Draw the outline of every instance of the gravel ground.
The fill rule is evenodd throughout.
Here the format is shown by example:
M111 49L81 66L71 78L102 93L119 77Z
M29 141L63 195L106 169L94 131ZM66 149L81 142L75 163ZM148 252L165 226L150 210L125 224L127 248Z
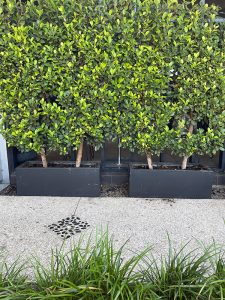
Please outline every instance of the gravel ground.
M101 197L128 197L128 185L124 184L126 185L114 186L106 185L102 186ZM212 195L212 199L225 199L225 186L213 186ZM9 186L4 189L5 190L0 191L0 195L7 196L16 196L16 191L15 187L11 186Z
M63 246L65 251L77 242L83 232L85 237L99 229L109 228L109 233L115 236L116 245L120 246L128 240L126 252L126 257L132 256L133 251L141 250L150 245L154 245L154 251L156 255L166 254L168 247L168 233L175 249L191 240L188 246L190 250L199 246L199 242L208 245L214 241L225 246L225 200L225 186L214 186L212 192L212 199L205 200L159 199L138 199L128 198L128 184L119 186L102 186L101 198L76 198L42 197L16 197L16 188L10 185L0 192L0 253L7 257L7 261L11 263L19 257L24 261L35 256L39 257L43 264L47 264L51 255L51 249L59 248ZM65 240L49 229L48 225L70 216L77 206L76 217L80 217L82 221L87 221L90 227L76 231L75 235ZM33 278L32 267L28 267L26 273Z
M124 184L126 185L117 186L113 186L107 185L102 186L101 197L128 197L128 185Z
M166 254L168 250L168 234L174 247L178 248L190 241L188 245L189 250L196 248L199 244L210 245L213 241L225 247L225 201L217 199L199 200L155 199L115 198L110 197L92 198L36 197L8 197L0 196L0 252L5 255L8 262L13 262L19 255L22 260L26 260L35 256L39 257L42 263L46 265L49 261L52 249L63 247L65 252L80 239L81 233L77 233L64 241L57 233L50 230L48 226L72 215L75 210L75 215L82 221L87 222L91 226L82 231L85 239L91 234L95 235L96 229L105 231L107 227L110 234L114 235L116 246L120 246L128 241L125 254L125 258L129 256L134 252L142 250L148 246L153 245L153 252L157 255ZM32 271L28 268L27 273L32 277Z

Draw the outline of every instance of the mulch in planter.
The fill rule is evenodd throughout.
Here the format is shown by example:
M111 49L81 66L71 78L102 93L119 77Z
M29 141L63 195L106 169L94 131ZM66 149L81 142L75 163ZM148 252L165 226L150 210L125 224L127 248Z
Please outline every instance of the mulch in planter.
M178 165L162 164L164 165L157 164L159 165L153 165L153 169L156 170L181 170L181 167ZM186 169L187 170L197 170L195 171L204 170L208 170L208 168L204 166L200 165L188 165ZM132 168L135 169L149 169L147 164L132 164ZM185 171L184 169L183 171Z
M49 168L76 168L76 166L75 162L69 161L52 161L54 162L49 162L48 165ZM23 164L23 167L28 168L42 168L43 166L41 162L37 161L30 161ZM97 167L100 165L98 163L94 162L89 162L85 163L81 163L81 164L80 168L84 167L93 168Z

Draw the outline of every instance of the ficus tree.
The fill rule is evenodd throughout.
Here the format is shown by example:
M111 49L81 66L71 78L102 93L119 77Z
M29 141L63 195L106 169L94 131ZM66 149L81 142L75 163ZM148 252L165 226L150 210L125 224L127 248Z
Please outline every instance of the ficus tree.
M137 34L136 43L133 48L136 56L129 75L130 84L126 85L127 90L124 94L126 99L121 100L121 112L124 124L121 120L121 127L124 132L122 142L131 149L147 154L148 165L152 170L152 154L158 154L166 148L176 155L183 157L181 167L186 170L188 158L193 154L214 154L219 150L223 149L225 127L224 120L225 109L224 96L224 49L215 19L218 9L214 6L203 5L193 1L165 1L139 1L135 15L136 33Z
M40 154L44 167L47 167L46 150L50 149L65 152L66 150L64 138L55 127L57 122L61 128L67 118L67 111L61 108L55 99L59 72L59 64L57 64L57 49L64 38L63 29L50 23L45 23L40 20L37 22L26 25L26 18L29 19L29 10L33 4L33 9L39 9L31 0L27 5L20 2L8 1L2 4L1 12L3 16L4 27L1 32L0 51L1 62L0 77L1 84L0 97L1 131L10 146L16 146L19 150L24 151L33 150ZM23 15L15 19L19 12L23 11Z
M217 7L211 6L196 3L195 1L189 2L184 1L178 8L174 15L173 40L171 51L173 52L174 68L174 100L177 106L173 122L176 134L170 142L170 148L173 153L182 157L181 169L187 169L188 158L193 154L206 154L213 155L219 150L223 150L223 144L225 137L225 95L224 48L215 19L217 14Z
M68 122L70 125L67 132L70 142L70 146L77 150L76 166L79 167L81 163L84 141L92 145L96 148L100 148L104 141L104 127L101 116L103 114L101 98L98 92L101 82L105 67L98 55L101 50L102 45L98 38L102 30L102 21L99 14L98 0L80 1L74 5L71 5L72 14L68 14L68 7L61 5L59 8L66 29L67 39L69 42L69 48L62 52L62 59L67 66L65 71L61 74L60 85L59 100L62 106L70 109L70 114L68 117Z
M133 21L133 25L131 29L132 40L133 45L127 48L127 61L123 62L121 67L124 72L124 77L127 76L121 92L120 117L120 126L122 134L121 143L132 151L136 151L146 154L149 169L153 169L152 155L161 153L168 145L173 131L169 126L170 121L174 114L176 109L176 104L172 103L167 97L167 93L171 78L170 71L173 67L173 63L169 49L170 44L172 41L172 29L171 31L173 17L170 11L170 6L174 5L174 1L152 1L137 1L136 11L132 17ZM128 60L131 56L132 60Z
M121 63L127 60L128 48L132 50L133 44L131 41L130 20L129 15L134 13L134 6L131 1L124 0L117 3L114 1L99 1L91 1L79 6L71 23L66 25L69 33L73 40L74 46L78 56L78 64L74 71L74 76L75 80L68 83L68 79L63 85L67 84L74 89L73 101L81 101L82 99L86 106L86 119L84 136L85 140L96 147L100 147L106 139L116 139L120 135L119 128L121 127L120 118L121 88L125 85L125 81L129 81L129 77L123 72L121 77ZM81 157L82 147L82 141L80 144L79 157ZM81 25L77 14L83 16ZM68 106L75 106L71 102Z
M102 129L103 125L99 117L99 108L95 102L96 98L93 93L98 87L98 82L92 74L96 64L92 48L93 36L90 23L92 9L95 1L88 1L75 5L69 1L49 1L29 1L25 4L19 3L17 7L14 1L8 1L7 5L13 5L12 12L3 5L2 14L7 25L1 33L2 38L0 43L2 64L0 77L1 83L0 101L1 105L0 112L2 116L2 132L9 145L15 146L21 150L34 150L41 155L43 166L47 168L46 150L55 150L65 154L71 146L78 151L76 166L80 166L84 139L93 144L99 146L103 139ZM16 26L14 16L16 9L20 10L23 6L24 16L19 18Z

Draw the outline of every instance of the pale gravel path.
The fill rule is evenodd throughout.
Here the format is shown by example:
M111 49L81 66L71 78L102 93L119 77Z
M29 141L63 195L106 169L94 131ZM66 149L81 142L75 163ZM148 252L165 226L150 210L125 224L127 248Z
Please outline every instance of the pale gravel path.
M213 239L219 244L225 245L225 200L210 199L206 200L165 200L122 198L81 198L76 215L80 217L83 221L88 221L91 227L85 231L85 237L98 228L109 229L109 234L114 234L115 240L117 245L122 245L125 241L130 239L126 247L134 251L141 250L150 245L154 245L154 251L157 255L167 253L168 245L167 233L169 234L171 241L176 248L191 240L189 245L190 249L195 248L198 244L197 240L207 245L212 243ZM27 259L33 255L38 256L42 262L46 263L50 257L51 249L62 245L62 239L52 232L48 230L45 226L71 215L77 205L79 198L35 197L8 197L0 196L0 251L6 253L9 261L13 261L20 255L23 259ZM65 249L69 249L70 245L76 243L81 234L78 234L73 238L66 240L65 245Z

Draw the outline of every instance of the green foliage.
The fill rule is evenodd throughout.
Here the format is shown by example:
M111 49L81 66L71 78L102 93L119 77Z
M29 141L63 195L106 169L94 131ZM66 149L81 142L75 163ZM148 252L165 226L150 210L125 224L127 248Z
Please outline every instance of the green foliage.
M84 138L96 146L102 145L103 137L102 129L103 125L99 116L99 107L96 102L97 97L94 93L98 88L98 82L93 80L90 74L95 67L89 59L93 55L92 48L93 35L92 30L88 30L89 22L85 15L90 7L87 1L83 7L81 3L75 7L70 1L53 1L49 0L37 2L29 0L27 4L10 2L2 3L1 10L3 15L0 48L1 63L0 76L1 85L0 96L0 113L2 117L2 132L9 145L17 146L21 151L34 150L40 153L42 148L49 150L57 150L65 154L70 147L77 149ZM21 10L25 12L20 17L19 13Z
M75 299L79 299L76 295L76 291L82 295L86 299L133 299L138 293L134 285L134 281L138 281L143 277L134 270L147 251L144 251L139 254L132 257L125 262L123 258L124 245L119 250L115 250L112 238L110 239L107 234L102 234L96 241L94 246L90 236L87 242L80 238L77 246L72 249L69 253L65 254L56 251L53 255L50 268L42 266L37 260L36 269L36 275L37 289L41 291L50 287L52 291L68 294L74 294Z
M198 4L194 1L180 3L176 0L126 0L116 1L80 0L76 2L68 0L31 0L27 1L3 0L0 3L0 101L1 131L9 144L18 147L21 151L34 150L39 153L44 149L66 153L70 147L78 150L80 143L84 140L98 148L108 139L114 140L120 137L121 145L133 151L157 155L166 148L178 155L187 157L194 153L201 154L213 154L222 148L225 135L225 108L224 33L215 22L217 7Z
M225 293L225 277L224 250L214 244L205 250L199 249L191 251L187 249L187 245L176 251L169 244L169 252L160 258L155 258L149 248L134 255L128 252L126 244L117 250L112 239L105 233L97 237L94 244L92 236L86 241L82 237L78 242L67 254L63 249L52 252L50 264L44 267L36 257L32 270L36 275L31 282L21 276L22 269L17 267L18 261L12 267L0 271L0 299L15 300L23 300L34 299L38 300L63 299L73 300L77 299L90 300L138 300L166 300L170 299L179 300L193 300L224 299Z
M13 295L26 289L28 285L27 282L27 277L23 275L22 274L25 268L25 264L20 264L19 260L18 260L14 262L10 265L6 263L5 259L0 255L0 299L13 299Z
M176 137L170 143L170 149L176 154L187 157L194 153L199 154L207 154L212 155L223 148L223 143L225 135L225 93L224 50L223 39L218 29L218 24L214 23L217 12L217 8L213 6L209 7L205 5L200 6L196 4L187 7L186 4L182 4L177 12L177 16L174 21L174 29L176 36L174 36L172 47L174 66L174 79L173 83L174 93L174 100L178 106L173 121L174 126L177 130ZM193 132L190 132L190 126L193 126Z
M169 129L168 125L176 109L176 105L170 102L167 96L168 87L171 80L170 71L173 67L169 46L172 41L172 24L173 16L170 11L173 1L137 1L136 12L134 16L132 32L134 37L134 46L127 50L126 58L132 57L132 62L123 62L122 67L127 77L128 77L121 93L120 112L120 117L121 143L130 149L153 154L158 154L167 147L169 141L173 130Z
M121 100L119 112L120 116L120 127L117 134L122 136L122 144L130 149L157 155L165 149L180 156L188 157L193 154L215 154L218 150L222 150L225 136L225 87L224 56L224 35L215 22L218 7L198 4L194 1L190 2L185 1L181 4L176 1L139 1L137 5L133 32L136 33L133 50L127 50L127 57L133 56L132 66L126 72L127 80L120 93ZM126 68L126 64L120 64L122 68Z

